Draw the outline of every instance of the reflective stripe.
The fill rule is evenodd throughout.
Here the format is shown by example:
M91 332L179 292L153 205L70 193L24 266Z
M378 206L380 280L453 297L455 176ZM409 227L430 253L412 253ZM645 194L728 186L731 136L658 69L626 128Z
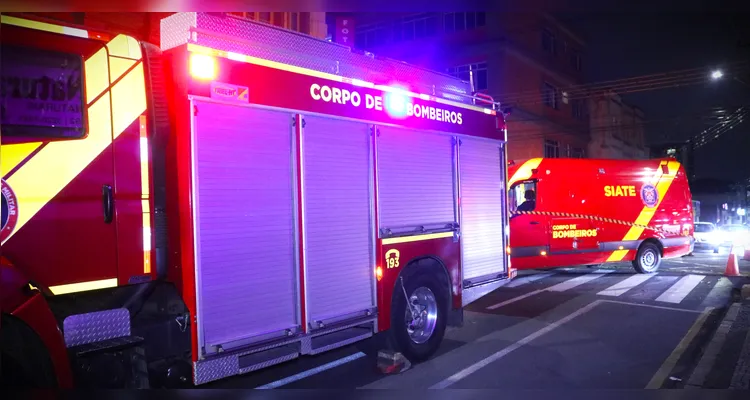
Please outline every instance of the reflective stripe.
M85 38L89 38L89 35L88 31L76 28L72 28L49 23L36 21L10 16L0 16L0 22L10 25L56 33Z
M532 170L538 168L543 159L541 158L535 158L526 161L519 167L510 179L508 183L508 188L517 182L525 180L531 178L533 173Z
M116 287L118 283L117 278L112 278L108 279L69 284L53 286L49 287L49 290L55 295L59 295L100 289Z
M0 149L0 176L5 177L20 163L24 160L41 146L43 142L36 142L32 143L26 143L2 145Z
M411 236L401 237L397 237L382 239L382 245L388 245L400 243L404 243L435 239L440 238L444 238L453 237L453 232L444 232L440 233L430 234Z
M140 155L141 192L143 232L143 244L144 260L143 270L146 275L151 272L151 228L150 195L149 162L149 153L147 129L147 117L142 114L139 118L140 132Z
M432 96L411 92L401 89L372 83L355 79L347 78L337 75L295 66L264 59L244 55L237 53L218 50L190 43L188 45L188 51L218 57L225 58L236 61L254 64L324 79L380 90L385 92L396 93L413 97L425 99L425 95L431 101L452 106L485 113L491 115L496 115L496 111L494 110L452 101Z

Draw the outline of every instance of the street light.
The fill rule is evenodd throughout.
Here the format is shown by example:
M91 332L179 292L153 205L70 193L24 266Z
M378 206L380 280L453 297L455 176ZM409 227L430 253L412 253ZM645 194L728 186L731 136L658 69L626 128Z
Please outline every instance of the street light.
M715 70L711 73L711 77L713 80L717 80L723 77L723 72L720 70Z

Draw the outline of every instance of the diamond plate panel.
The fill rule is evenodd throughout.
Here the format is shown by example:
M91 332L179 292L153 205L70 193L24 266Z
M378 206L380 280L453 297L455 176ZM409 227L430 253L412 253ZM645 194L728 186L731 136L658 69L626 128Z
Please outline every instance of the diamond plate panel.
M162 20L161 45L164 50L190 42L220 50L234 52L305 68L385 85L404 85L417 92L438 96L469 104L471 100L459 94L469 94L470 90L469 84L451 76L394 60L373 57L352 52L350 48L294 32L231 16L222 17L203 13L179 13Z
M131 332L130 325L130 315L128 310L123 308L108 310L83 314L72 315L66 318L63 322L63 331L66 347L71 347L124 336L129 336Z
M232 354L211 359L194 362L194 384L199 385L227 377L246 373L264 368L297 358L300 353L289 354L244 368L239 368L239 358L243 356L258 351L254 350L241 353Z

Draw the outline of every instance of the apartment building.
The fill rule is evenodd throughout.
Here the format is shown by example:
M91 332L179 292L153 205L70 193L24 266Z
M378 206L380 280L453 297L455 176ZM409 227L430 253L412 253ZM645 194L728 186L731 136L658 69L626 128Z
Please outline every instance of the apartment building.
M588 147L590 158L630 159L645 159L650 157L650 149L646 147L644 140L645 117L642 110L626 103L615 93L611 91L605 91L589 98L591 140Z
M466 80L472 80L477 91L491 95L513 110L508 122L509 146L509 159L517 159L536 157L586 157L590 138L587 101L585 97L568 95L569 90L583 83L582 60L585 49L585 41L551 15L542 13L453 12L449 13L376 13L343 15L351 21L354 32L352 46L372 53L445 72ZM330 14L328 26L333 26L336 18L342 18L342 14Z

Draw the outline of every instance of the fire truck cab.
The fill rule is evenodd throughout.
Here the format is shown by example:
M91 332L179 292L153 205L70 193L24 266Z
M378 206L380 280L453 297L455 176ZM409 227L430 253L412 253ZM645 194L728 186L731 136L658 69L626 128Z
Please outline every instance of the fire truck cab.
M490 98L473 95L470 84L448 76L237 17L204 13L176 13L162 20L160 48L129 37L9 15L2 15L2 279L1 283L3 383L34 386L165 387L201 384L344 346L385 333L387 345L415 361L426 359L437 350L447 325L461 325L463 306L509 281L515 275L505 250L509 243L504 118Z

